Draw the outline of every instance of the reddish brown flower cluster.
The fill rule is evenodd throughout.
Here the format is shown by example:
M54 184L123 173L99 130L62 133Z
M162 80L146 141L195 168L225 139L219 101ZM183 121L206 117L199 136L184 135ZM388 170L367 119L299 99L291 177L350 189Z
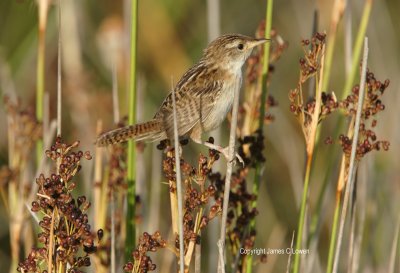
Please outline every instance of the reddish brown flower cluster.
M305 55L305 57L300 59L299 61L301 69L301 76L300 78L302 84L308 79L314 75L321 66L320 60L321 62L321 56L323 52L323 47L325 46L325 42L326 34L317 32L311 39L311 41L307 39L302 40L302 44Z
M211 172L212 166L219 156L219 154L212 150L210 150L210 159L200 154L198 162L198 168L186 176L185 183L186 187L185 189L184 206L185 210L184 221L184 236L185 242L193 241L200 243L200 238L197 231L206 227L209 222L222 212L222 199L217 199L210 209L208 215L202 215L200 223L196 222L196 215L199 211L212 201L215 193L215 187L212 185L206 186L205 183L208 176ZM179 246L179 240L177 235L177 246ZM184 166L189 164L184 161Z
M132 256L133 262L129 262L125 264L123 268L125 272L140 273L144 273L155 270L156 266L148 255L148 252L155 252L161 248L165 248L167 244L165 240L163 240L161 236L159 231L156 231L152 236L145 231L142 236L140 236L138 245L134 251L132 252Z
M52 249L56 253L51 260L53 268L66 267L67 263L71 272L80 272L79 267L90 266L90 259L88 255L96 251L96 247L94 244L94 236L91 231L88 216L86 213L90 206L85 196L81 196L76 199L71 195L76 186L75 182L72 181L74 177L79 171L81 167L80 164L82 157L90 161L91 157L89 151L84 153L81 151L75 152L71 151L78 146L79 142L68 145L62 142L61 138L58 137L51 149L46 151L46 155L54 161L57 165L58 173L53 173L47 178L42 174L35 180L38 187L37 200L32 202L32 211L45 215L39 223L42 232L38 234L38 239L43 245L43 247L33 249L27 259L19 264L18 271L23 272L46 272L41 270L41 265L48 263L48 252ZM79 250L84 250L85 256L79 256Z
M221 197L214 201L215 191L215 186L211 185L207 185L207 178L211 174L213 165L219 158L219 153L213 150L209 150L209 158L200 154L196 168L194 167L181 158L180 164L182 173L182 180L184 184L183 195L184 214L183 219L184 241L184 249L185 257L191 259L194 248L194 244L200 244L200 230L206 227L210 221L219 215L222 210L222 201ZM151 236L146 233L144 233L140 240L139 245L133 253L134 261L126 264L124 270L128 272L146 272L155 270L156 266L145 252L150 251L156 251L160 248L166 247L167 243L161 239L159 231ZM162 141L158 146L159 149L164 151L166 155L163 161L163 171L165 176L169 182L169 189L171 194L171 198L176 198L176 188L175 155L174 149L170 146L168 141ZM179 236L176 234L174 242L167 247L179 256ZM211 205L208 213L206 210L207 204ZM208 142L214 142L211 137Z
M321 97L322 102L320 116L319 122L333 112L338 108L339 104L334 93L328 93L322 92Z
M229 242L230 251L234 260L240 248L252 249L254 245L256 233L255 229L250 228L250 222L257 216L258 212L256 208L253 209L252 202L258 197L248 192L247 188L246 177L248 172L248 168L243 169L239 169L233 174L229 202L229 208L227 220L227 238ZM223 199L225 184L225 179L219 173L215 173L210 176L210 179L216 187L215 198L221 200ZM239 259L239 269L244 261L245 255L242 255L241 259Z
M255 168L257 164L265 162L265 158L263 152L265 147L264 144L264 138L263 134L259 129L252 135L243 137L238 139L239 144L238 151L239 154L242 158L245 164L245 167Z
M181 158L182 178L185 184L184 195L184 210L185 212L183 221L184 227L184 240L185 250L190 242L199 242L200 238L198 235L199 230L203 228L222 211L222 203L221 199L217 199L210 209L208 216L203 213L197 218L197 214L205 208L207 204L211 202L215 193L215 187L211 185L207 186L206 183L207 178L211 172L213 164L219 159L219 153L213 150L209 150L209 157L200 154L197 167L195 168ZM164 172L167 179L171 181L175 181L175 157L173 152L167 152L167 155L163 162ZM175 192L176 188L176 184L170 182L170 191ZM179 237L176 235L175 245L177 250L179 247ZM213 143L213 139L210 137L209 142Z
M257 200L257 195L248 191L246 179L251 168L256 168L256 166L265 162L265 158L263 154L264 148L264 137L262 131L256 130L254 134L239 139L238 153L243 159L246 164L242 167L238 167L232 175L231 187L229 201L227 223L227 239L229 243L229 251L234 261L240 248L250 249L254 247L256 231L252 225L253 221L258 214L253 202ZM214 198L222 203L225 189L225 178L218 172L213 172L208 175L210 181L215 188ZM240 269L245 262L246 255L241 255L237 261ZM265 262L267 257L261 256L259 261Z
M367 71L366 80L366 93L364 105L363 104L362 118L366 120L374 116L379 112L385 110L385 106L380 99L391 82L387 79L383 82L377 80L372 72ZM359 85L354 86L350 95L348 95L346 99L340 102L340 108L345 110L347 115L353 115L357 112L357 108L359 93Z
M381 98L390 82L388 79L383 82L377 80L372 72L367 71L366 80L366 92L361 115L361 122L359 130L359 138L356 153L356 160L360 160L365 155L369 152L382 149L388 151L390 143L387 141L378 139L375 133L372 129L377 125L377 119L374 118L377 114L385 109L385 105L382 103ZM356 115L360 89L359 85L354 86L350 95L345 99L339 103L339 107L344 110L346 115L352 116ZM340 134L339 141L346 156L350 158L352 143L352 138Z
M304 58L300 58L299 62L300 64L300 76L297 88L289 92L290 110L301 121L303 126L306 127L311 123L312 116L314 112L315 104L315 98L310 99L307 103L304 104L302 86L306 81L316 75L321 66L321 59L325 42L326 35L323 33L316 33L311 40L302 40L302 44L304 52ZM324 114L325 116L337 108L335 95L331 94L322 93L321 115L319 119L321 119Z

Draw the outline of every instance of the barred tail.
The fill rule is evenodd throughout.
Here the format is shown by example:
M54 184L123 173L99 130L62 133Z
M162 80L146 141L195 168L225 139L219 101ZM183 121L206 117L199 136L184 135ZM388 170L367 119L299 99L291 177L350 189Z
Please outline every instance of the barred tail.
M130 139L134 139L135 141L144 140L148 140L152 141L156 140L161 139L163 135L166 135L162 129L162 122L158 120L153 119L153 120L143 123L132 125L127 126L110 131L104 133L99 136L96 141L96 146L103 146L110 145L126 141Z

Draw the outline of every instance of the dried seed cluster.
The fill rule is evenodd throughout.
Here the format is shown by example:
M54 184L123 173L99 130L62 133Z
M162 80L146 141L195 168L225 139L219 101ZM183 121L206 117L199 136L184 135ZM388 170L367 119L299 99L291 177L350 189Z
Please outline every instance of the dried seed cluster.
M325 46L326 33L316 33L311 39L311 41L307 39L302 40L302 44L305 55L305 57L299 60L301 71L300 82L303 83L311 77L313 77L320 67L321 65L321 59L323 51L323 47Z
M68 263L68 272L73 273L81 272L79 268L90 266L90 259L88 255L96 251L96 247L94 243L95 236L92 234L87 213L90 203L85 196L81 196L76 199L71 195L77 184L73 181L74 177L79 171L81 167L80 163L83 157L88 160L92 158L89 152L84 153L81 151L75 152L71 151L79 146L79 141L70 145L64 144L59 136L51 149L46 151L46 155L54 161L57 165L58 172L54 173L47 177L42 174L35 180L38 186L37 199L32 202L32 212L39 212L44 215L39 224L41 231L38 235L38 239L43 245L43 247L33 249L26 260L20 263L18 267L18 272L46 272L46 270L42 270L42 266L48 263L48 259L50 248L54 251L51 262L54 268L66 267ZM82 257L79 252L81 249L85 253ZM98 234L103 233L99 230Z
M165 248L167 244L165 240L163 240L161 236L159 231L156 231L152 236L145 231L142 236L140 236L138 245L134 251L132 252L132 256L133 262L129 262L125 264L123 268L125 272L140 273L144 273L155 270L156 266L148 255L148 252L155 252L161 248Z
M304 57L300 58L299 62L300 66L300 75L297 87L289 92L290 110L297 118L302 127L304 135L307 141L308 138L316 103L316 98L311 98L306 102L304 102L303 93L303 84L311 78L317 78L317 76L321 67L321 59L324 51L326 34L324 33L316 33L311 40L302 40L302 44L304 53ZM334 93L329 93L321 92L321 108L319 114L318 123L338 108L338 103Z
M316 33L311 40L303 40L302 44L305 54L304 58L300 58L300 76L297 88L289 92L290 110L296 116L300 123L307 143L309 143L309 138L312 127L312 123L316 105L316 99L312 98L306 103L303 102L303 84L310 78L315 77L317 84L320 69L322 55L324 51L326 34ZM389 84L389 79L382 82L376 79L372 72L366 71L366 95L361 116L362 121L360 127L356 159L359 160L370 151L383 149L388 150L390 144L388 141L378 140L376 134L372 129L377 125L377 121L374 116L386 108L380 99ZM318 123L335 111L339 109L344 110L345 115L355 117L356 113L359 96L359 85L356 85L348 96L343 101L338 101L334 93L321 92L321 108L319 109ZM339 135L339 141L345 155L348 159L351 153L352 141L351 135L347 136L343 135ZM325 141L326 144L333 144L333 137L328 137Z
M243 137L238 139L239 144L238 151L239 154L242 158L245 163L245 166L248 167L255 168L257 164L265 162L265 158L263 154L264 148L265 148L264 143L264 138L263 134L261 130L257 130L253 135Z
M359 160L368 153L374 150L378 151L381 149L388 151L390 144L387 140L378 140L378 139L373 129L378 123L376 116L378 113L385 110L385 106L380 99L391 82L388 79L383 82L377 80L372 72L367 71L366 78L366 93L361 115L361 122L359 130L359 138L356 153L356 160ZM356 114L358 103L360 89L359 84L353 87L350 95L345 99L339 103L339 107L344 110L346 115L354 117ZM345 155L350 158L352 143L353 139L343 134L339 136L339 141Z
M212 166L219 158L219 153L213 150L209 150L209 157L200 154L196 167L191 165L182 158L180 162L182 174L182 179L184 183L183 196L184 214L183 218L184 240L184 251L186 259L191 259L195 244L201 244L200 231L206 227L210 221L219 215L222 210L222 201L221 197L214 201L215 191L215 186L207 183L208 179L212 172ZM179 237L177 233L174 240L171 244L161 239L160 233L157 232L151 236L147 233L143 234L137 247L133 254L134 261L127 263L124 267L125 272L146 272L155 270L156 266L151 260L147 253L149 251L156 251L161 248L167 247L174 252L175 255L179 256ZM163 171L165 176L169 183L169 190L172 196L176 196L175 150L171 147L168 141L163 141L158 145L158 149L164 150L165 156L163 163ZM208 141L214 143L211 137ZM206 209L209 204L211 209ZM183 146L188 142L184 141Z
M227 239L229 243L229 248L233 261L241 248L252 249L255 243L256 231L251 223L258 214L258 210L254 206L253 202L257 199L257 195L249 192L246 180L248 174L251 168L255 168L259 164L265 162L265 158L263 154L264 148L264 137L262 131L258 130L252 135L239 138L239 145L238 152L245 162L245 166L241 168L237 168L232 175L231 188L230 192L227 222ZM222 204L225 187L225 178L218 172L213 172L209 174L209 179L214 187L214 198ZM242 255L238 261L239 269L245 263L246 255ZM266 258L264 255L259 257L261 262L265 262Z
M185 211L183 220L184 228L184 245L186 250L190 242L200 243L199 231L207 226L209 222L222 212L222 199L217 199L211 207L207 215L205 212L205 208L213 199L215 192L215 187L212 185L206 185L207 178L211 173L213 164L219 159L219 153L214 150L209 150L209 157L200 154L196 168L192 166L181 158L182 179L183 179L185 187L184 192L184 211ZM176 189L175 176L175 156L172 148L169 148L169 152L167 152L166 157L163 162L163 167L166 178L170 181L170 191L174 193ZM179 237L177 234L175 241L175 245L176 249L179 249ZM215 141L210 137L209 142L213 143Z
M255 229L250 229L250 222L257 216L258 212L256 208L253 208L252 203L257 197L256 195L250 193L247 189L246 177L249 169L247 168L236 170L232 177L231 187L229 201L229 208L227 218L227 239L229 243L229 250L234 260L240 248L253 249L254 245L256 233ZM223 201L225 183L225 178L220 175L220 173L214 173L209 177L216 189L215 194L215 199ZM239 261L239 269L244 261L246 255L242 255Z

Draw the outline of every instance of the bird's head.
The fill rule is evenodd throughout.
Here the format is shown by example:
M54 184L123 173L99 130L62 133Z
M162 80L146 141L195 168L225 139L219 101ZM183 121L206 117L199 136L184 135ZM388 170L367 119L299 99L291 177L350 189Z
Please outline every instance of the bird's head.
M265 38L258 39L238 34L228 34L220 37L216 39L209 44L204 51L203 58L206 62L211 62L228 70L232 70L236 72L241 69L246 60L250 55L254 47L262 44L270 40Z

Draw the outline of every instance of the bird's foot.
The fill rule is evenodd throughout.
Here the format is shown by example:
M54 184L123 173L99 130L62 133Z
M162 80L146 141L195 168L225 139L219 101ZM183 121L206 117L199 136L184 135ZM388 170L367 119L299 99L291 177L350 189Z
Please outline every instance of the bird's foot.
M235 153L234 158L231 158L229 154L229 146L225 147L225 148L218 145L216 145L212 143L208 142L204 142L204 145L211 149L215 150L223 154L228 161L230 162L234 161L235 157L237 158L240 163L244 166L244 162L241 156L236 152Z

